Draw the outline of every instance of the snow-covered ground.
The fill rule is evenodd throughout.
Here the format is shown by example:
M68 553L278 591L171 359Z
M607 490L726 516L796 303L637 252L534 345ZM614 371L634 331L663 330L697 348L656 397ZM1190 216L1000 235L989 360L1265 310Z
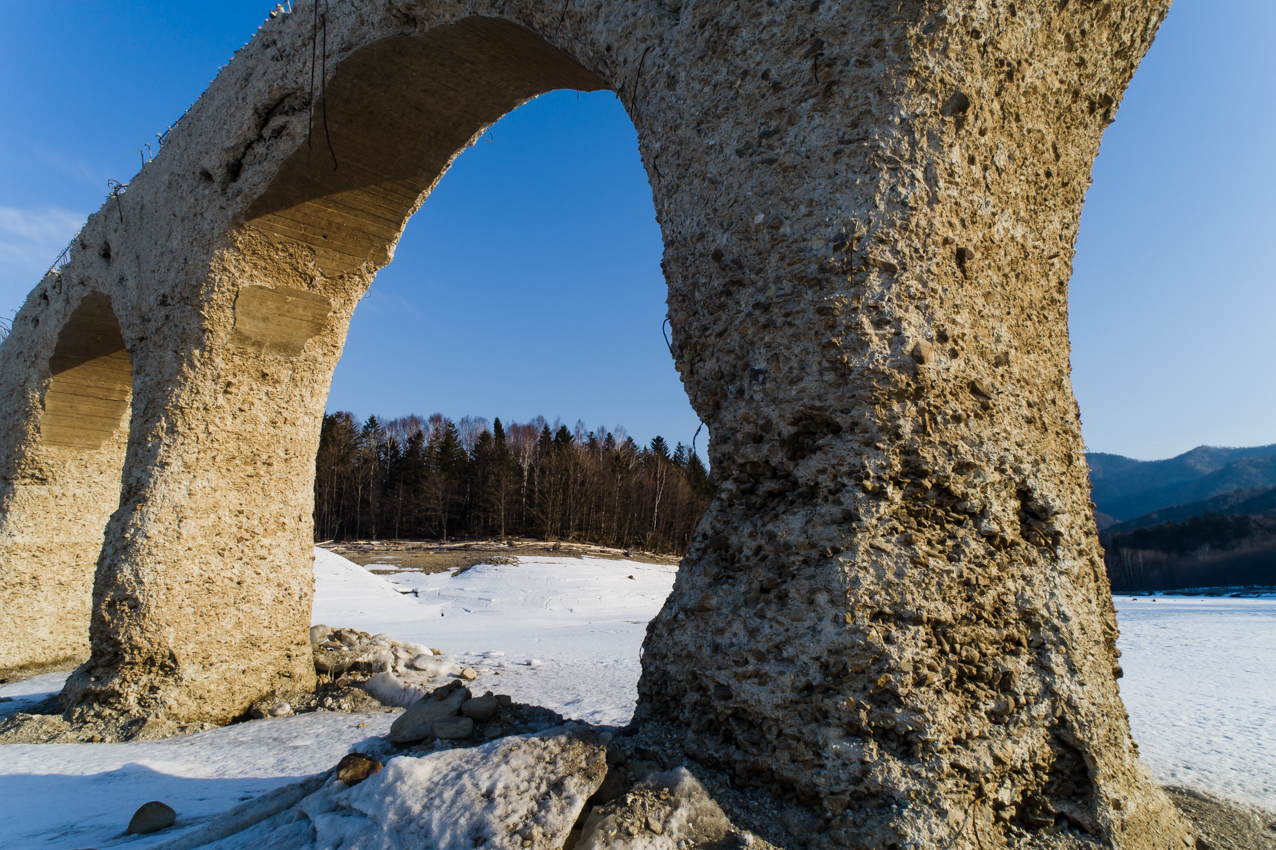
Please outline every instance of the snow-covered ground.
M477 566L458 576L409 573L383 577L327 551L316 549L314 622L354 628L436 648L481 672L471 688L509 694L519 701L547 706L569 717L601 724L627 723L635 705L640 649L647 623L659 609L671 588L676 567L600 559L526 558L519 565ZM0 846L6 849L148 847L198 825L256 795L333 766L350 749L370 737L386 734L394 715L345 715L320 712L301 716L254 721L168 741L107 744L10 745L0 751ZM0 718L60 690L66 674L49 674L1 688ZM163 800L179 812L175 827L150 836L122 836L132 813L148 800Z
M186 737L161 741L100 744L10 745L0 749L0 805L0 846L10 850L22 848L146 847L177 834L179 828L198 825L246 800L307 775L329 769L355 745L368 738L386 734L395 715L349 715L321 712L312 714L235 725ZM150 799L166 802L179 813L176 827L149 837L121 835L134 811Z
M1119 682L1141 757L1161 782L1195 787L1276 810L1276 599L1157 597L1116 597L1124 678Z
M675 568L624 561L565 558L525 558L517 565L477 566L457 576L404 573L381 576L348 560L317 549L314 623L351 627L433 647L480 671L473 689L498 691L594 723L624 723L633 710L644 629L671 589ZM260 793L331 766L353 746L386 732L393 714L347 716L321 712L304 716L255 721L169 741L116 744L9 745L0 752L0 847L13 848L148 847ZM1276 599L1118 598L1123 669L1122 690L1145 761L1161 781L1191 785L1265 806L1276 805ZM152 798L166 801L180 813L177 826L152 837L121 835L133 810ZM0 703L0 717L58 690L65 676L52 674L0 688L13 702Z
M516 565L478 565L458 575L405 572L378 577L368 571L394 569L391 565L370 564L364 569L333 553L317 549L314 621L377 633L439 649L481 672L475 687L507 693L519 701L549 707L567 717L602 724L622 725L630 720L637 696L640 650L647 623L658 612L671 588L677 567L606 559L526 557Z

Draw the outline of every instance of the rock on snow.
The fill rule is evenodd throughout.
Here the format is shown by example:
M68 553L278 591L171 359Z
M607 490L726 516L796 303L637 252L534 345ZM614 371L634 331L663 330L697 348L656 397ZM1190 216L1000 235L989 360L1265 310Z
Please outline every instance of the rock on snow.
M357 847L361 850L399 850L403 848L482 848L493 850L522 850L526 841L534 848L561 848L579 814L606 774L606 739L584 728L569 725L532 737L508 737L475 748L434 752L421 757L400 756L353 788L334 777L294 805L251 825L242 811L214 821L198 832L159 846L156 850L259 850L309 850L328 847ZM226 834L226 823L243 826L232 834Z

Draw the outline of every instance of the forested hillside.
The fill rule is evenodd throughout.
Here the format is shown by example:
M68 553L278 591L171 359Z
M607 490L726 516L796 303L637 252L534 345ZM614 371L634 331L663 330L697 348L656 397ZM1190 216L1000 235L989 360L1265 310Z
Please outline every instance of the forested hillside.
M1276 586L1276 518L1260 515L1211 515L1193 516L1184 521L1118 531L1119 526L1101 534L1108 575L1114 591L1171 590L1186 588L1257 585Z
M360 425L350 413L338 412L324 417L316 465L315 539L439 539L527 536L556 540L578 540L625 548L637 546L650 551L684 552L713 492L703 462L679 443L671 452L662 437L641 448L620 429L588 431L581 422L573 429L541 419L505 427L498 418L489 426L485 419L466 417L456 422L437 414L426 420L414 415L382 423L375 416Z
M1110 454L1088 454L1096 521L1114 591L1155 590L1276 584L1276 444L1249 448L1198 447L1174 458L1156 461L1141 461Z
M1123 522L1159 509L1203 500L1238 489L1276 486L1276 444L1246 448L1226 448L1202 446L1173 458L1154 461L1141 461L1121 456L1101 453L1087 453L1092 487L1091 497L1099 511Z

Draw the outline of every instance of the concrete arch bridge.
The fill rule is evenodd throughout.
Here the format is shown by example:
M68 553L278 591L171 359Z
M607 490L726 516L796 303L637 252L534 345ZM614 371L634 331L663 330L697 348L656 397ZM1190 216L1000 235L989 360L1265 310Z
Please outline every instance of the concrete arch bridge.
M0 350L0 664L10 674L85 658L61 697L71 720L101 717L227 722L264 695L314 687L309 627L314 457L330 379L353 311L410 218L456 155L506 112L550 89L615 90L635 124L662 234L675 359L693 407L709 428L718 495L645 644L639 713L684 726L688 754L732 769L738 782L776 788L816 811L827 829L810 840L835 846L985 847L1012 822L1040 826L1062 816L1109 847L1181 849L1188 831L1138 760L1117 690L1116 626L1088 499L1088 477L1068 369L1067 284L1082 203L1101 137L1170 0L765 0L335 0L317 8L303 0L271 18L222 71L126 190L90 218L64 266L36 285Z

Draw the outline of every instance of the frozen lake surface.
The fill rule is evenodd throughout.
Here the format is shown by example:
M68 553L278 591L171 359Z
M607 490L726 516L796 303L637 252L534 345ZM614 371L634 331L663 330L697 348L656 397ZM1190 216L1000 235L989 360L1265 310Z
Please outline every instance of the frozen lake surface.
M1119 683L1143 760L1162 783L1192 786L1271 809L1276 807L1276 599L1157 597L1116 597L1124 677Z

